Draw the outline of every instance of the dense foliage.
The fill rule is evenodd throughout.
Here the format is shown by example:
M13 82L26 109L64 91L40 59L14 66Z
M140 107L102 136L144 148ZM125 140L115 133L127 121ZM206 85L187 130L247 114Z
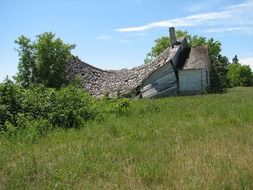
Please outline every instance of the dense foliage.
M65 62L71 58L71 51L75 46L71 44L66 44L59 38L55 38L55 34L46 32L37 36L36 42L30 42L32 40L22 35L14 42L20 46L17 50L19 54L19 60L18 73L16 79L23 87L28 87L35 83L39 83L44 85L47 87L53 87L58 88L67 84L68 82Z
M229 65L228 70L227 76L228 82L230 86L230 87L241 86L249 86L253 85L253 75L251 69L248 65L242 65L237 62L238 63L236 63Z
M145 63L148 63L152 61L162 53L165 49L171 45L170 38L167 36L162 36L154 41L155 43L156 44L152 47L151 52L147 53L146 58L144 60ZM177 38L186 37L188 41L189 40L191 36L185 31L177 30L176 33Z
M29 122L33 120L47 120L53 125L61 127L75 127L80 126L82 122L94 117L95 111L93 107L93 101L91 97L86 93L82 90L71 86L57 90L49 88L44 87L43 85L39 85L28 89L24 89L23 87L16 85L9 80L0 86L0 93L1 97L0 102L1 108L0 113L1 117L1 125L5 128L7 122L15 127L24 127Z
M52 88L47 88L43 85L39 85L29 88L25 88L19 85L15 84L12 81L8 80L0 85L0 128L2 131L15 132L16 129L24 129L28 126L34 125L41 128L50 127L77 128L85 125L85 122L92 120L102 121L106 113L112 113L120 116L126 113L129 105L129 101L125 99L115 100L103 100L105 99L98 100L93 98L83 90L72 85L57 90Z

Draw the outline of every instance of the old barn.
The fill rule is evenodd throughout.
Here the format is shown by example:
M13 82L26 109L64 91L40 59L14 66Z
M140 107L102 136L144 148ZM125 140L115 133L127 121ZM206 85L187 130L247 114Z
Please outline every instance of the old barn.
M127 97L135 97L150 98L161 97L180 94L198 93L206 90L210 83L210 63L207 46L200 46L192 48L188 48L186 39L176 39L175 30L174 28L170 28L170 36L172 45L165 50L158 58L151 62L131 69L111 70L102 70L79 60L78 58L74 58L69 62L67 63L68 69L68 75L71 80L75 80L77 76L81 78L83 87L94 96L98 97L106 95L110 97L116 97L120 96Z

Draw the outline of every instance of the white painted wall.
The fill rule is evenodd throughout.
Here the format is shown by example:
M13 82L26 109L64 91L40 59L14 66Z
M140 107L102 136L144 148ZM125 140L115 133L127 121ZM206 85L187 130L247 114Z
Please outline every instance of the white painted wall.
M207 74L207 69L189 69L187 70L180 70L178 74L179 76L179 91L182 92L189 92L205 90L207 86L209 86L210 83L209 78L209 74Z

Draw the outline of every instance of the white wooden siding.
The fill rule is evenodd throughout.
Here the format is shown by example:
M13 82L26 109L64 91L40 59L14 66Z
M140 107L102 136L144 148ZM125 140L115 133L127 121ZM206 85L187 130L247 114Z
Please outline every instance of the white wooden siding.
M179 90L180 92L191 91L200 91L202 88L202 80L201 73L202 75L201 69L190 69L188 70L180 70L178 74L179 74Z
M209 76L208 70L205 68L201 69L194 69L180 70L178 74L179 80L179 90L181 93L185 92L189 92L200 91L204 90L208 87L210 83L209 79L208 75Z

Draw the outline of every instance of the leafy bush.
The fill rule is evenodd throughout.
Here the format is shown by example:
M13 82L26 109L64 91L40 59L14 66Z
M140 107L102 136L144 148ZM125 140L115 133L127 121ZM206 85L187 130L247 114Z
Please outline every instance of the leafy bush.
M26 137L32 140L44 134L43 131L47 131L49 129L57 127L64 128L77 128L84 125L86 121L93 120L100 122L104 121L105 118L112 116L126 116L129 112L130 101L124 98L120 99L106 99L98 100L93 98L87 93L84 90L71 85L64 88L58 89L48 88L40 84L29 88L22 87L8 80L1 84L0 85L0 130L6 133L10 136L14 136L20 133L21 128Z
M15 125L17 120L17 113L21 111L21 101L23 92L23 88L20 87L16 85L11 81L7 79L4 84L0 84L0 128L3 128L3 125L6 120Z
M128 99L122 98L123 99L118 99L116 103L114 104L114 108L113 112L119 115L119 116L124 115L126 115L128 112L130 104L130 101Z
M252 72L249 66L247 65L242 65L238 63L236 64L231 64L228 69L227 77L229 82L229 84L231 87L240 86L251 86L253 83L253 77Z
M35 122L37 122L36 125L40 126L41 121L47 121L52 125L56 127L70 128L71 127L77 127L81 126L83 122L93 119L98 115L98 111L95 100L89 95L81 89L71 86L66 87L59 90L48 88L42 85L39 85L26 89L14 84L10 81L6 81L6 82L0 85L0 97L1 95L0 104L0 126L2 130L9 131L16 131L12 128L27 128L27 125L31 125Z
M104 99L102 99L99 103L101 104L97 104L99 107L101 115L99 116L103 119L104 117L108 117L108 115L110 115L123 116L128 115L129 111L130 104L130 100L125 98L111 99L106 99L108 98Z
M54 101L50 104L54 106L51 107L51 112L49 116L49 120L55 125L62 127L70 128L71 127L76 127L80 126L83 122L88 120L90 119L94 119L96 116L97 110L96 112L95 100L81 89L72 86L68 86L68 87L62 89L56 92L54 97L51 97L51 101Z
M21 104L22 108L22 112L26 118L31 119L35 119L48 118L50 113L52 112L52 108L54 105L54 99L56 91L53 89L47 88L42 85L38 85L28 89L24 90L22 99Z

